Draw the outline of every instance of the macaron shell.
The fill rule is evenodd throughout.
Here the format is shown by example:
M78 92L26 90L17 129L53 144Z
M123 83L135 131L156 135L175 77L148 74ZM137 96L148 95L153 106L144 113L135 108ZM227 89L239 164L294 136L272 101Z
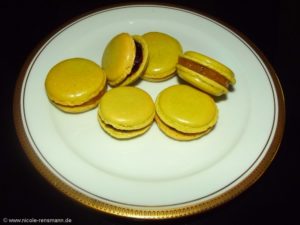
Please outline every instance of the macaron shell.
M100 100L98 113L101 119L105 124L110 125L117 129L124 130L135 130L143 128L147 126L153 122L155 111L154 103L150 95L141 89L136 87L126 86L110 89Z
M177 72L178 76L187 82L195 87L208 93L215 96L220 96L227 93L228 89L213 80L212 80L201 74L193 71L183 66L178 64L177 67Z
M110 85L114 86L118 84L123 81L132 69L134 63L135 53L135 45L134 40L130 34L126 33L122 33L115 36L107 45L103 53L102 58L102 67L106 74L108 81Z
M142 50L142 62L141 62L137 71L131 74L127 75L127 76L123 82L118 85L123 86L125 86L130 84L137 80L142 74L145 70L148 63L148 48L146 43L142 36L136 35L131 36L133 37L134 41L138 42L141 46Z
M139 136L143 134L149 130L152 124L149 125L143 128L134 130L121 130L117 129L110 125L105 124L101 119L99 115L98 117L98 120L100 125L106 133L107 133L113 137L117 138L118 139L128 139Z
M60 104L64 106L73 106L80 105L88 101L98 95L101 90L105 87L106 83L106 77L100 66L90 60L81 58L72 58L60 62L50 69L47 75L45 82L45 86L48 97L54 102Z
M161 131L169 137L170 137L176 140L183 141L188 141L200 138L201 137L210 132L211 128L206 130L206 131L198 133L187 133L181 132L177 130L172 128L164 123L158 116L155 116L155 119L156 123Z
M235 84L236 82L234 74L232 70L223 64L214 59L202 54L198 52L190 51L186 51L182 57L186 58L203 65L218 72L220 74L227 78L229 80L231 84Z
M179 131L186 133L199 133L205 131L215 125L218 115L218 110L216 105L213 99L208 95L189 86L185 85L175 85L167 88L162 91L158 96L155 103L156 109L157 114L162 121L167 125Z
M149 32L142 35L148 45L149 53L149 61L146 69L142 77L143 79L151 81L162 81L167 79L175 75L177 60L178 62L178 57L182 52L182 47L180 43L176 39L169 35L159 32Z

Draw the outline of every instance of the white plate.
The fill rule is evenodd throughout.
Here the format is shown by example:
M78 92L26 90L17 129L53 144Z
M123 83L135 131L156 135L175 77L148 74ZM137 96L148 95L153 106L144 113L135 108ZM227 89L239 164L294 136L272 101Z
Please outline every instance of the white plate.
M204 15L178 8L158 5L128 5L96 11L70 22L47 39L28 60L21 73L17 86L15 101L15 122L20 140L31 161L47 180L70 197L86 205L101 211L117 215L140 218L169 218L183 216L205 211L231 199L250 186L265 170L275 155L280 143L284 125L284 102L279 82L271 66L253 44L221 22ZM219 119L214 130L206 136L197 140L188 142L179 142L166 137L154 124L148 132L139 138L123 141L116 140L107 135L100 127L97 121L97 110L75 115L63 113L49 103L44 87L45 78L51 66L64 59L74 57L82 57L90 59L100 64L102 53L109 40L119 32L128 32L132 34L142 34L150 31L158 31L168 33L180 41L184 50L192 50L201 52L222 62L235 72L237 83L226 97L216 99L219 110ZM154 100L161 90L180 81L175 76L173 79L159 83L141 81L137 85L151 94Z

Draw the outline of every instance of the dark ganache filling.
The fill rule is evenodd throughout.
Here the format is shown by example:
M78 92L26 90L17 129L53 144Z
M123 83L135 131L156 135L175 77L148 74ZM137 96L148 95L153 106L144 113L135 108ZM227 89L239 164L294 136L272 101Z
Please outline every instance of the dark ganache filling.
M142 62L143 58L142 46L138 42L134 41L136 49L135 59L134 60L134 64L130 73L130 75L131 75L137 71L139 67Z

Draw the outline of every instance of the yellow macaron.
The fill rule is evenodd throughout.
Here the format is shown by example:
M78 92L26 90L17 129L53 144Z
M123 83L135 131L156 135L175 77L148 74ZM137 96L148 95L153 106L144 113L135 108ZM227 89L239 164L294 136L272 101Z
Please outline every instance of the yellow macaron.
M170 78L175 75L177 60L178 62L178 57L182 52L182 47L180 43L173 37L167 34L160 32L150 32L143 34L143 37L146 42L148 46L149 54L149 61L146 69L143 75L142 74L142 79L150 81L162 81Z
M180 77L192 85L206 92L215 96L219 96L227 93L230 85L234 85L236 83L235 76L232 70L226 66L216 60L197 52L191 51L186 51L183 55L179 56L177 67L177 72Z
M109 90L101 99L99 104L98 113L98 120L102 128L110 135L118 139L127 139L135 137L140 135L146 132L151 126L154 120L155 112L155 108L154 103L151 97L148 93L141 89L136 87L130 86L121 86Z
M208 133L213 128L217 121L218 117L218 110L216 104L211 96L190 86L181 84L177 84L169 87L160 92L156 99L155 105L156 109L156 115L155 120L160 130L168 136L174 139L184 141L196 139Z
M131 35L127 33L120 33L111 39L107 45L103 53L102 58L102 67L106 74L108 82L111 86L125 86L132 83L138 79L141 75L146 67L148 60L148 50L147 45L142 37L138 35Z
M53 66L48 73L45 82L45 86L48 97L55 106L65 112L73 113L77 113L86 111L96 107L106 89L106 78L105 74L99 65L89 59L79 58L71 58L62 61Z

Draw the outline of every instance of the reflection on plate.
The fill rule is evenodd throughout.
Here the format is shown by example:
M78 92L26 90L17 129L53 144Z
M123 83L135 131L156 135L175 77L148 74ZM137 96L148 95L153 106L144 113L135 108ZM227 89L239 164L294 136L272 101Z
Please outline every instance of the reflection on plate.
M175 218L202 212L217 206L235 197L256 181L270 164L278 149L283 132L285 112L283 96L280 84L273 69L266 59L252 43L240 34L222 23L207 16L183 9L159 5L128 5L96 11L70 22L43 43L24 66L17 84L14 106L14 117L19 138L29 158L40 173L53 185L68 196L88 206L106 213L128 217L157 219L162 218ZM84 57L99 63L105 46L112 37L121 32L128 32L134 34L142 34L151 31L161 31L171 35L181 42L183 49L199 51L220 61L232 68L236 75L237 83L232 91L225 97L216 100L220 113L218 122L214 130L204 138L189 142L179 142L168 138L161 133L155 123L145 135L131 140L118 141L105 134L98 125L96 109L79 115L64 114L49 103L44 88L44 81L48 71L53 65L64 59L74 57ZM135 85L145 90L155 99L157 95L162 89L182 81L175 77L160 83L142 81Z

